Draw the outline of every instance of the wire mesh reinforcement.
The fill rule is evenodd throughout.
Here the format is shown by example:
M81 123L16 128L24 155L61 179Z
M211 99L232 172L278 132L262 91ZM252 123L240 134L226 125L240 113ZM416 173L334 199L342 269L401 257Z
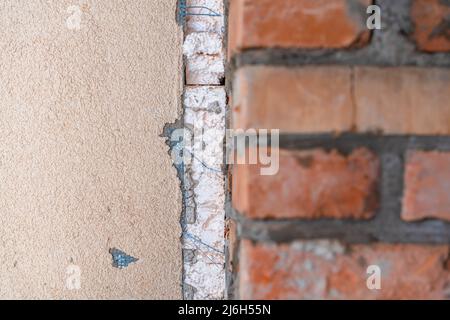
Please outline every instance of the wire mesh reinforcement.
M179 0L178 11L179 19L184 23L185 20L187 16L204 16L217 17L221 17L221 14L205 6L191 6L187 5L186 0Z

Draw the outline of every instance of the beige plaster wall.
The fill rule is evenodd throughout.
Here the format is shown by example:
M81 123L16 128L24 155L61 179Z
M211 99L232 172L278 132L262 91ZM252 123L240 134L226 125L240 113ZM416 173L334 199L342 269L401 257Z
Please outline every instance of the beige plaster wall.
M0 298L181 298L181 260L179 216L181 211L181 198L178 181L163 138L159 137L165 124L179 118L181 79L181 31L175 22L175 0L0 0ZM114 268L109 250L112 246L140 259L125 269ZM76 289L77 266L80 272L81 288Z

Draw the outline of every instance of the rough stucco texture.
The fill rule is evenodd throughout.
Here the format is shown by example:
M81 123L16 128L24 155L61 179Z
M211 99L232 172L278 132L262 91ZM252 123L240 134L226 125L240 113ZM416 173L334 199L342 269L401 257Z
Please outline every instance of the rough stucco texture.
M165 123L172 122L179 117L179 100L181 84L181 30L175 23L176 0L93 0L85 1L47 0L2 0L0 4L0 298L181 298L181 260L179 216L181 209L181 198L178 181L163 138L159 137ZM140 260L123 269L114 268L109 250L113 246ZM66 22L76 12L68 8L75 3L81 10L81 29L74 28L73 20ZM81 289L66 284L74 275L72 266L79 266Z

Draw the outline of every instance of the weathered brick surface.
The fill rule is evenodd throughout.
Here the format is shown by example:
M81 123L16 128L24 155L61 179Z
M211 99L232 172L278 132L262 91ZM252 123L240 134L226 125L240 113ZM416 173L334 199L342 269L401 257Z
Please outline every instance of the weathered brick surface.
M411 221L419 220L427 218L436 218L450 221L450 153L433 151L429 152L425 152L415 151L408 154L405 172L405 189L404 193L402 217L404 220Z
M352 128L353 110L351 95L351 68L337 66L293 68L256 66L243 68L238 71L233 88L233 127L242 129L255 128L279 129L284 132L319 132L348 131Z
M347 218L364 219L371 218L375 213L378 205L377 188L377 181L379 174L379 162L376 156L367 149L362 148L353 151L350 155L344 156L335 151L327 152L322 150L294 151L280 150L279 170L276 175L264 176L260 174L261 165L235 165L233 177L233 204L236 209L250 218Z
M414 25L414 30L413 37L419 50L431 52L446 52L450 51L450 2L445 0L414 0L412 6L411 14Z
M247 240L242 240L240 251L240 274L239 293L241 299L442 299L449 298L450 290L450 273L448 267L449 249L448 245L407 245L385 244L357 245L345 246L339 242L327 241L300 241L289 244L254 244ZM368 265L378 265L381 270L381 290L369 290L366 284L368 276L367 269Z
M355 71L355 102L357 107L355 116L357 130L361 132L371 131L382 132L386 134L422 134L445 135L450 134L450 69L405 67L391 68L357 67Z
M295 48L346 48L352 46L361 46L367 43L370 37L370 33L365 25L365 16L366 7L373 1L367 0L231 0L230 7L230 13L229 34L230 38L229 47L231 52L252 48L268 47Z
M228 58L234 57L232 71L231 127L235 129L278 129L289 136L283 138L282 145L291 150L280 150L279 172L272 176L261 175L262 165L233 165L232 204L246 219L239 220L237 246L231 245L230 252L240 252L229 261L238 277L237 291L241 299L450 299L450 262L447 224L442 221L421 221L432 219L450 221L450 154L447 150L450 136L450 72L447 54L450 50L450 0L371 1L367 0L230 0ZM365 23L368 16L365 9L373 2L382 8L382 30L374 31L373 42ZM372 264L381 268L381 290L369 290L367 269ZM259 241L289 242L284 244L256 243L244 239ZM337 238L353 242L347 245L331 240ZM382 241L377 243L354 244L366 241ZM329 240L307 241L321 237ZM288 219L305 219L300 222Z
M283 132L314 133L354 131L361 132L382 132L388 134L412 134L445 135L450 134L450 70L435 68L395 67L386 68L366 67L312 66L293 68L258 66L241 68L236 74L233 89L233 127L242 129L255 128L279 129Z

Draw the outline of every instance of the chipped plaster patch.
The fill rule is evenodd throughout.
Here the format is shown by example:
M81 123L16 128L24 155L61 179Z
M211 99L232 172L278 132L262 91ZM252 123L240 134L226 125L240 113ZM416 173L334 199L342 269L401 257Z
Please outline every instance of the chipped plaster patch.
M113 263L112 263L115 268L117 268L122 269L128 267L131 263L135 263L140 259L131 256L127 254L123 251L119 249L115 248L111 248L109 251L112 257Z

